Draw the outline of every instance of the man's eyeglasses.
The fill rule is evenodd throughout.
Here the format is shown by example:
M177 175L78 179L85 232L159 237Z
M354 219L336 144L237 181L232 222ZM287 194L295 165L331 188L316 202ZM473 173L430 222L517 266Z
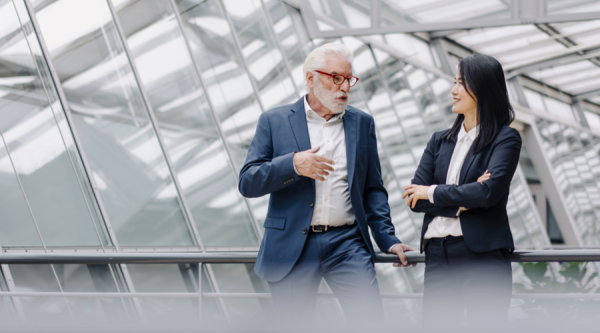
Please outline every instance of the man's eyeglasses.
M347 81L348 79L349 86L351 87L355 85L358 82L359 78L354 76L345 77L345 76L338 74L333 74L327 73L317 70L315 72L332 77L333 79L334 84L338 85L342 85L346 79Z

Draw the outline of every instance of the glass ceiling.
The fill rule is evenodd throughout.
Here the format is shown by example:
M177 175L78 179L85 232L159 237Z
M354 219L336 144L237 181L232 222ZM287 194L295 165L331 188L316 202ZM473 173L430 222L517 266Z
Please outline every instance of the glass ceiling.
M600 93L600 20L589 21L536 25L538 24L489 28L482 28L463 31L451 34L447 37L477 52L494 56L500 61L508 72L514 70L574 96L596 90ZM578 52L570 52L569 48L583 48Z
M494 56L504 65L508 78L518 75L524 75L573 96L585 94L582 99L598 104L600 100L600 14L600 0L544 0L535 2L526 0L379 0L310 0L304 9L311 8L318 25L317 35L324 37L337 37L355 35L379 36L402 31L412 32L429 31L430 38L441 37L449 39L473 51ZM532 22L551 22L520 25L514 25L528 20ZM301 1L288 1L300 5Z

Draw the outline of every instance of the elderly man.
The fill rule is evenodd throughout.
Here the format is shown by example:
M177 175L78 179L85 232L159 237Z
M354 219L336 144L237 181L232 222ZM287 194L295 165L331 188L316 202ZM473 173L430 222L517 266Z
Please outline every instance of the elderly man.
M386 190L383 185L377 148L374 120L370 115L347 105L349 89L359 81L352 74L352 52L343 44L326 44L309 53L304 65L306 83L311 92L293 104L279 107L261 114L255 136L250 146L246 161L240 173L239 190L245 197L259 197L271 193L267 216L264 225L265 231L255 267L257 275L268 281L277 318L281 320L297 319L308 320L314 316L318 286L323 277L340 302L347 321L353 323L382 318L383 311L374 268L375 254L369 233L369 228L379 248L397 254L402 264L395 265L408 266L404 252L413 249L398 240L391 219Z

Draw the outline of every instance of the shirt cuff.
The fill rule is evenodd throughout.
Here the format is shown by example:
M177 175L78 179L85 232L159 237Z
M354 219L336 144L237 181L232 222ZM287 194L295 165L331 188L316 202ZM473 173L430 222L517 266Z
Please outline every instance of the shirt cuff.
M293 164L293 168L295 172L298 176L301 176L299 172L297 171L294 160L292 160ZM295 153L294 154L295 156Z
M457 217L459 217L461 212L461 208L459 208L456 214Z
M431 185L429 188L427 193L430 203L434 204L434 192L438 185Z

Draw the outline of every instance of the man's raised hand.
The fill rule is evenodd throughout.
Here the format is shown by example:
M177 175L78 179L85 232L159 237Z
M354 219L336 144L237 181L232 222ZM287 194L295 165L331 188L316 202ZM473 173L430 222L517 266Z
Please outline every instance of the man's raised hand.
M294 154L293 159L294 164L298 173L302 176L308 177L320 181L325 181L324 177L329 175L334 170L332 166L335 162L325 157L315 153L319 151L320 147L316 147L305 151L299 152Z

